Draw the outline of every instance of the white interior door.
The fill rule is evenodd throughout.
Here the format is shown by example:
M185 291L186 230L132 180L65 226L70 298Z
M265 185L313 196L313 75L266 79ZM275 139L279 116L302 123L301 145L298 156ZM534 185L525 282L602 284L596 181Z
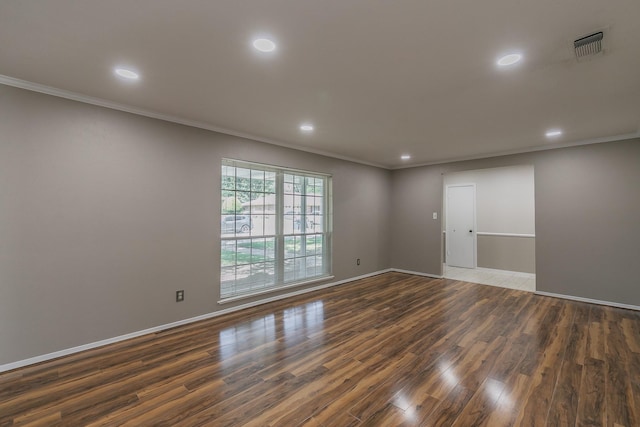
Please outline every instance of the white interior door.
M459 267L472 268L476 268L476 232L475 225L476 221L475 204L475 184L467 184L463 185L451 185L447 186L446 227L446 249L447 253L446 260L447 265Z

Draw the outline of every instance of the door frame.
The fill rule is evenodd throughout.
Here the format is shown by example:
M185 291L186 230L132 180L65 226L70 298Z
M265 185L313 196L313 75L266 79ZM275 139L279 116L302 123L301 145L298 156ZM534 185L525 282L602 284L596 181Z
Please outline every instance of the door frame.
M476 183L460 183L458 184L449 184L445 186L445 207L446 215L445 219L446 223L445 230L445 245L447 252L445 254L445 263L448 267L449 263L448 251L450 247L450 237L446 230L449 225L449 217L450 213L449 204L449 188L454 187L473 187L473 261L473 269L477 269L477 226Z

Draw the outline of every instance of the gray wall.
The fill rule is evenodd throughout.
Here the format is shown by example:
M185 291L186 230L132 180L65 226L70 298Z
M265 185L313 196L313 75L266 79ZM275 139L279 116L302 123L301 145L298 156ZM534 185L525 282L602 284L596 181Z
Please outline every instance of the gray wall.
M219 257L220 167L222 157L234 158L333 174L334 208L333 272L336 281L388 268L390 175L389 171L129 114L0 85L0 365L232 307L233 303L219 306ZM185 289L186 301L178 304L174 301L176 289Z
M477 235L477 267L529 273L535 274L535 238L531 237L498 236L492 235ZM446 265L446 233L443 233L442 246L442 260Z
M533 164L535 169L536 290L640 306L640 290L636 267L640 254L640 139L629 140L470 161L398 170L393 172L391 204L397 208L392 211L391 263L394 267L431 274L441 274L441 252L442 238L440 220L431 220L431 212L440 210L442 198L442 173L525 164Z
M640 256L638 213L640 209L640 141L634 140L393 171L389 171L151 119L0 85L0 365L232 307L218 305L219 261L220 162L223 157L254 161L333 174L334 202L333 269L336 281L392 267L434 274L441 274L441 220L431 220L432 211L441 213L443 172L527 164L535 166L537 290L623 303L640 305L636 264ZM186 289L186 302L174 303L175 289Z
M478 267L504 270L529 273L535 273L535 238L529 237L499 236L487 235L477 235L477 261Z

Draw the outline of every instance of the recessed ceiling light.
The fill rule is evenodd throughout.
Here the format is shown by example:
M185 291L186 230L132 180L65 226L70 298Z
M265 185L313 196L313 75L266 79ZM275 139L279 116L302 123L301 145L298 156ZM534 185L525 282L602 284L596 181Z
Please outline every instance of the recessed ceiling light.
M129 69L121 68L115 68L114 71L117 76L130 80L138 80L140 76L139 75L139 74Z
M519 53L510 53L512 54L508 54L501 57L497 60L497 65L501 67L509 66L517 63L522 60L522 55Z
M403 160L407 160L411 159L411 156L406 154L405 155L401 155L401 159Z
M271 52L275 50L276 49L276 45L272 40L265 38L258 38L253 41L253 47L257 50L263 52Z
M300 126L300 130L304 132L311 132L314 130L314 126L311 124L306 123L301 125Z
M545 134L547 138L552 138L557 137L562 135L562 130L557 129L554 129L547 131Z

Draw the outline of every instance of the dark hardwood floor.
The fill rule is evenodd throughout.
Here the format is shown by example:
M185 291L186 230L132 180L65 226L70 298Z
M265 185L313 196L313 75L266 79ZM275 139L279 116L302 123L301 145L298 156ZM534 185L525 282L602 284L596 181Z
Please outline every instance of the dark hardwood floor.
M640 313L631 311L537 296L530 293L448 280L439 280L396 273L386 274L134 339L0 375L0 426L20 425L41 426L127 425L132 426L365 426L434 425L443 426L640 426Z

